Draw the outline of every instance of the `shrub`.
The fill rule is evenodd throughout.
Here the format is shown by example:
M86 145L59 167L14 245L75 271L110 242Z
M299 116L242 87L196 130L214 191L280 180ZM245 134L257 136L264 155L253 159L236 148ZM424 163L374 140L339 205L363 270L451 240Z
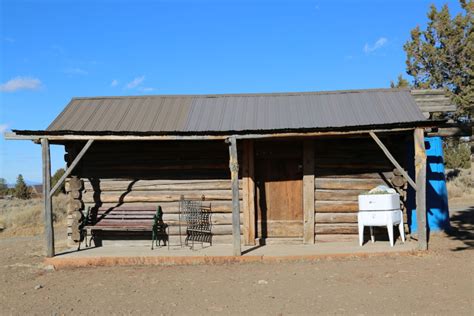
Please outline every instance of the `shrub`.
M463 142L457 139L453 139L449 140L445 140L443 144L444 157L446 168L451 169L465 169L470 168L471 164L470 159L471 152L470 151L470 144L467 142Z

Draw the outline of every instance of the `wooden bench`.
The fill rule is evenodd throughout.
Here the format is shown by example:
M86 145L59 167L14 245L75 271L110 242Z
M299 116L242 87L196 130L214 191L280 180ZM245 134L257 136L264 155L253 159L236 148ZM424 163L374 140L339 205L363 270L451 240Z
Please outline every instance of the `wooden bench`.
M85 241L86 247L90 247L92 239L96 243L94 231L136 231L151 232L152 244L152 250L155 242L158 246L161 241L169 245L168 225L163 222L162 217L163 214L160 205L156 209L150 208L113 207L111 208L88 208L85 218L85 222L82 228L85 235Z

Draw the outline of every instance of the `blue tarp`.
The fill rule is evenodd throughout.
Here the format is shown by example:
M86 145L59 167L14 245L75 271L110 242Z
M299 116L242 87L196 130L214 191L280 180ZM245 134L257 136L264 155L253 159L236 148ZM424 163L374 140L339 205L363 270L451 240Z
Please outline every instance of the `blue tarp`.
M425 137L425 143L427 158L427 175L426 194L428 231L439 231L448 229L450 227L449 220L449 213L448 200L445 176L442 140L440 137ZM416 232L417 228L415 194L413 190L409 190L408 213L408 222L411 232ZM410 154L413 162L413 150L412 148ZM410 173L414 176L413 168Z

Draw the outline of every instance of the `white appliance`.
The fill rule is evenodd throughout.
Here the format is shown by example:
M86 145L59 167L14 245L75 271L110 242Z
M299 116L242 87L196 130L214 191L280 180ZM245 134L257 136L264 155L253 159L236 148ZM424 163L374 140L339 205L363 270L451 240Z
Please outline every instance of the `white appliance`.
M400 197L398 193L392 194L364 194L358 196L359 208L360 211L370 211L391 210L395 210L400 209Z
M371 242L375 242L373 230L373 226L387 226L390 244L393 248L394 243L393 236L393 226L398 225L401 238L404 243L405 239L403 224L403 214L400 208L400 197L398 193L394 193L392 194L367 194L359 195L358 199L359 205L358 221L359 241L361 247L363 244L363 234L365 225L370 227Z

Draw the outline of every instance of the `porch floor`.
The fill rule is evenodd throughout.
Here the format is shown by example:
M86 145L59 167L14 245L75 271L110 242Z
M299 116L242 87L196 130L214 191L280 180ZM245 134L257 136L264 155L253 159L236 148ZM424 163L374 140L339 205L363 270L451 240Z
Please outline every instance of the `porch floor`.
M201 248L200 244L195 245L195 251L185 247L175 246L156 248L152 251L149 245L109 245L98 247L84 248L79 251L71 249L58 254L54 257L46 259L46 263L55 266L55 268L68 267L147 264L155 265L217 264L239 262L299 261L307 261L337 257L363 257L408 254L416 252L417 242L413 241L408 241L404 243L397 242L394 247L390 247L389 241L366 242L361 248L356 240L348 242L321 242L313 245L287 244L274 244L259 246L242 246L243 255L239 257L232 256L233 246L220 244Z

